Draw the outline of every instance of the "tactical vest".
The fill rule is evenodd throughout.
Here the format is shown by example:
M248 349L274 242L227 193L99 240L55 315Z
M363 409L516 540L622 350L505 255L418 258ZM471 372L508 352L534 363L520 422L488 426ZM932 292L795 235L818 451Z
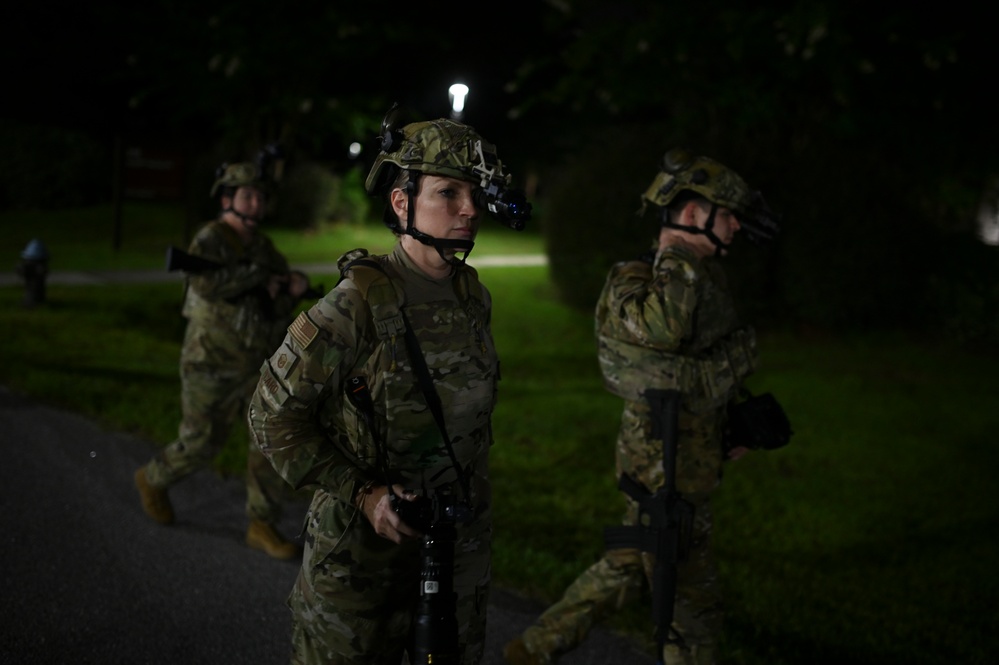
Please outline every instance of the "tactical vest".
M343 256L339 264L343 275L349 278L366 303L370 313L375 344L346 379L363 375L370 386L378 411L384 414L376 440L365 436L357 440L359 457L376 467L381 466L377 459L381 447L384 462L393 474L394 481L416 485L426 481L432 486L457 480L457 469L443 457L436 441L443 441L430 414L417 405L426 403L412 362L402 363L408 352L405 337L408 316L418 335L421 327L413 317L417 303L407 303L405 291L395 285L391 266L385 266L361 249ZM441 394L446 404L477 400L475 409L461 409L465 420L451 421L451 413L446 405L447 429L462 467L475 463L489 445L488 417L491 410L485 406L495 400L497 374L494 351L485 342L487 315L485 291L473 268L464 267L454 283L458 307L463 311L473 332L459 345L473 357L492 359L485 365L468 363L459 371L439 377ZM345 401L341 403L343 417L349 431L355 428L356 406ZM421 338L425 359L441 353ZM433 435L419 434L419 421L428 423ZM472 383L461 387L460 382L463 375L469 375ZM469 429L469 417L478 423ZM425 478L421 469L430 472Z
M404 304L404 294L394 286L389 275L375 265L376 259L370 258L366 249L356 249L343 255L337 263L343 278L348 274L370 308L376 335L383 342L389 342L394 347L400 337L406 331L401 309ZM486 306L482 286L474 269L467 265L461 272L456 286L459 300L469 317L479 325L484 325Z

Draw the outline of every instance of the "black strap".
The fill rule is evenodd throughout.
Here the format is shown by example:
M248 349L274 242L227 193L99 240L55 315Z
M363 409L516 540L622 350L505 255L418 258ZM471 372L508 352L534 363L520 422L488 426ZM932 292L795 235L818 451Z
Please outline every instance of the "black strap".
M440 431L448 453L462 486L466 499L470 501L471 497L469 483L467 475L457 459L447 432L440 399L435 387L420 346L404 311L400 310L405 326L405 335L407 346L413 366L426 400Z
M361 265L376 269L384 274L391 280L387 272L379 262L367 256L363 256L353 260L344 265L340 270L340 276L338 280L337 285L345 278L350 269L357 265Z

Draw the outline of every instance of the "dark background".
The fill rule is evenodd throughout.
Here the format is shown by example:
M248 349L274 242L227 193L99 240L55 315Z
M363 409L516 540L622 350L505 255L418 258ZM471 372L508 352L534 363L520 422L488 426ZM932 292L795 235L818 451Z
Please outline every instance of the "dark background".
M143 3L30 3L8 10L3 48L7 85L0 126L6 153L0 158L0 207L11 209L104 204L114 198L124 149L140 145L147 155L168 154L184 167L174 195L189 198L202 215L205 183L220 161L248 158L267 142L279 141L289 149L289 166L312 164L341 175L364 168L374 135L389 104L398 100L417 118L448 115L447 85L460 79L472 88L464 119L499 147L499 155L536 202L535 228L544 233L554 279L568 302L589 307L610 261L642 250L654 231L654 222L637 223L634 213L665 149L678 144L717 158L743 174L783 216L783 232L777 244L733 255L732 268L744 302L758 320L829 329L904 327L986 342L999 340L999 261L976 234L982 210L994 212L999 161L993 28L983 10L965 10L961 4L886 9L854 2L695 3L598 0L502 3L185 2L154 1ZM369 147L355 163L346 152L355 139Z

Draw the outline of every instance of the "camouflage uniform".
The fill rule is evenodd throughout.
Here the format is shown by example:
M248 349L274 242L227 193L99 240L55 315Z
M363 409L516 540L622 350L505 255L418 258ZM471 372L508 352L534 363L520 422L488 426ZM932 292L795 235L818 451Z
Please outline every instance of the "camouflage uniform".
M719 264L713 259L698 259L687 249L671 246L658 254L652 263L639 260L616 264L609 274L596 309L596 332L601 366L607 388L625 400L616 451L616 468L654 491L664 485L663 442L652 438L652 417L648 403L640 396L646 388L678 389L682 395L676 470L677 490L696 507L690 558L679 566L674 628L683 639L684 648L667 644L664 663L713 663L713 646L721 628L722 606L717 587L715 566L709 547L712 522L709 496L720 482L723 458L722 435L727 402L734 397L738 383L756 368L755 338L751 328L740 326ZM636 550L612 550L575 580L558 603L550 607L522 637L527 650L546 659L570 650L583 640L600 612L613 608L647 578L651 585L653 556ZM637 524L637 503L626 496L627 508L624 525Z
M221 268L188 276L182 314L188 320L181 353L182 415L178 438L151 460L145 468L149 484L157 488L168 488L191 473L208 466L223 447L234 423L245 416L248 402L259 377L259 365L279 343L295 305L291 297L283 294L273 301L266 292L266 284L272 273L288 273L288 263L265 235L259 233L245 246L232 228L220 221L211 221L201 228L190 245L189 253L222 264ZM246 514L252 519L274 524L280 515L279 493L282 482L268 462L254 447L250 445L248 453Z
M488 455L492 441L491 416L496 398L498 363L489 327L491 306L489 294L470 266L457 265L453 277L435 280L421 273L398 244L390 255L375 257L392 279L370 279L373 268L352 269L340 284L292 324L282 344L261 369L261 380L248 414L259 447L289 484L317 488L308 515L303 566L288 601L294 615L293 654L294 663L400 663L419 591L419 540L396 544L378 535L355 503L357 492L369 483L398 483L422 492L456 486L458 478L414 372L404 340L403 311L419 341L442 404L448 433L459 464L469 475L474 519L458 526L454 583L463 663L478 663L483 652L490 572L491 512ZM363 414L345 397L345 380L364 376L374 403L374 433L365 424ZM342 256L340 264L364 251Z

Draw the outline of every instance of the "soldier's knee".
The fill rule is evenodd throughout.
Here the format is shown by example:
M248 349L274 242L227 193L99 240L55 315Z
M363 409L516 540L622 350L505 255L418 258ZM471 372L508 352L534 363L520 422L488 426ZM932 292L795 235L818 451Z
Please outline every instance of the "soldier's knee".
M608 550L604 557L609 567L619 570L625 571L642 569L642 559L641 552L636 549L631 549L624 548Z

